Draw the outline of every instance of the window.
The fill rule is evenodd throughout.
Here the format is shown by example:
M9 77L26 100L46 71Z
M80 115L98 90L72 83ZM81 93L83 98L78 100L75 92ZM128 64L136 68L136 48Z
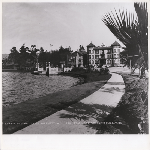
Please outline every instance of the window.
M107 50L107 53L111 53L111 51L109 50Z
M95 54L99 54L99 50L95 50Z
M89 55L89 59L91 59L91 55Z
M98 64L99 64L99 60L95 60L95 63Z
M116 54L114 54L114 58L116 58Z
M99 55L95 55L95 59L99 59Z
M111 55L107 55L107 58L111 58Z
M116 49L113 49L113 52L116 53Z
M95 51L91 49L90 51L89 49L89 54L93 54L94 52Z
M94 55L92 55L92 59L94 59Z
M116 49L118 50L118 53L120 53L120 49Z
M120 46L112 46L115 48L120 48Z

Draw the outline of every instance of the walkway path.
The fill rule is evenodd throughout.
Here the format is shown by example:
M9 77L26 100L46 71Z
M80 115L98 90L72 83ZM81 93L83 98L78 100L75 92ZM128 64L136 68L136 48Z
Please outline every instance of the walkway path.
M112 72L112 76L105 85L91 95L86 98L75 104L70 106L64 110L59 111L54 114L39 121L25 128L14 133L15 134L93 134L97 132L97 130L94 126L94 122L95 123L101 120L101 118L99 118L109 114L109 108L114 107L115 107L120 100L125 91L124 92L125 87L124 82L121 76L117 74L113 73Z

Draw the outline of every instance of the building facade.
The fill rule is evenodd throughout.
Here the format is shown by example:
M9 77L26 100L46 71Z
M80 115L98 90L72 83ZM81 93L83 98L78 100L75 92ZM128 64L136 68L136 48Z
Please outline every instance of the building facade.
M96 47L93 43L92 45L92 41L88 46L87 44L87 53L88 65L97 66L97 67L99 66L101 67L102 65L113 66L119 66L120 64L120 52L122 49L121 45L117 42L116 41L108 47L103 46L105 45L99 46Z
M69 57L68 55L68 65L71 67L83 67L83 55L77 51L73 52Z
M84 47L80 45L80 49L74 52L69 56L68 57L68 66L71 67L85 67L87 63L86 61L87 59L87 53L84 48Z

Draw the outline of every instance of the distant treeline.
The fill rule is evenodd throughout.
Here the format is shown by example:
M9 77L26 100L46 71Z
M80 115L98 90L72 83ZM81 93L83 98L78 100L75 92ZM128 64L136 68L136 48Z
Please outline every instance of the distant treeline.
M35 68L37 62L39 63L41 67L46 67L46 62L50 62L52 66L54 66L55 67L60 65L60 62L65 62L63 63L67 64L67 59L69 55L73 52L71 49L71 47L65 48L64 49L61 45L60 48L57 50L53 50L49 52L44 50L42 46L39 50L38 48L37 50L36 45L31 45L31 47L30 48L25 46L25 44L23 44L19 50L19 51L14 47L11 48L10 53L8 57L2 60L3 68L9 68L9 66L13 66L13 65L18 67L19 68L29 67L30 68Z

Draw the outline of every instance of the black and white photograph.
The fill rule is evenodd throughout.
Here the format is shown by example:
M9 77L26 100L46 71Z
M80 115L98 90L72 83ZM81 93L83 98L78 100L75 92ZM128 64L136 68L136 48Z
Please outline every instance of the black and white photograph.
M2 2L2 134L5 135L62 135L95 135L99 136L112 135L139 135L137 136L149 135L148 94L148 76L149 72L148 57L148 3L143 1L111 2L108 2L8 2Z

